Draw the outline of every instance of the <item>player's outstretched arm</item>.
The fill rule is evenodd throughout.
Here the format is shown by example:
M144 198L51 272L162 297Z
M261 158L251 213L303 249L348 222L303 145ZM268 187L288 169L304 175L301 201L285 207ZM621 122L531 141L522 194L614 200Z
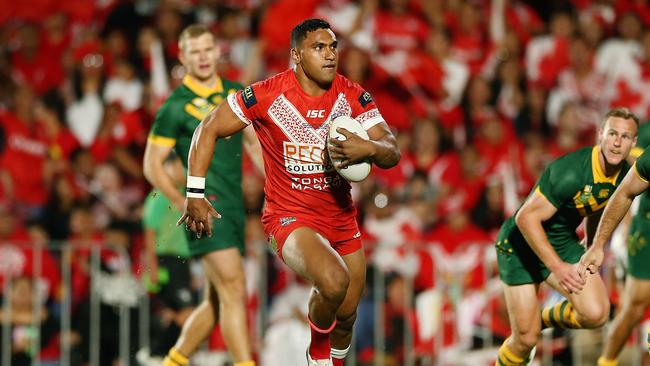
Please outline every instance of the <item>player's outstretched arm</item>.
M627 174L619 186L609 200L604 210L596 232L593 244L580 260L578 270L580 274L584 276L587 271L593 274L597 272L602 264L604 257L604 246L610 239L612 234L630 208L634 198L650 187L650 184L639 177L634 168L629 170Z
M557 212L557 208L537 189L525 202L515 216L515 221L517 226L534 252L542 261L555 275L563 288L569 293L581 291L584 285L584 281L578 274L573 265L567 263L562 260L555 251L549 241L542 224L545 221L549 219Z
M184 212L177 224L184 223L200 237L205 232L208 236L212 236L212 222L211 217L219 218L220 216L204 195L205 178L213 156L217 139L231 136L247 126L233 112L227 102L222 102L200 123L194 132L189 151L188 164L188 197L185 202ZM192 187L191 184L203 185L203 187ZM225 156L220 158L229 159Z
M396 165L400 159L400 152L395 138L385 122L381 122L367 130L370 140L366 140L343 128L338 128L337 131L345 136L346 140L329 139L330 145L330 158L342 160L338 168L343 168L347 166L355 164L366 159L370 159L374 164L384 169L390 168Z
M265 176L264 164L262 154L262 150L261 145L254 130L254 126L249 126L244 129L243 138L243 146L246 152L249 156L255 167L259 173L263 176Z

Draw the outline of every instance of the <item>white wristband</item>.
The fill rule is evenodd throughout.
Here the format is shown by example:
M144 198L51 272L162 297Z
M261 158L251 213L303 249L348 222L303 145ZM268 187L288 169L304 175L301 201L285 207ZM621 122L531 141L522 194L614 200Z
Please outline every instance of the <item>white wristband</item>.
M205 198L205 177L189 176L187 177L186 192L186 197L191 198Z

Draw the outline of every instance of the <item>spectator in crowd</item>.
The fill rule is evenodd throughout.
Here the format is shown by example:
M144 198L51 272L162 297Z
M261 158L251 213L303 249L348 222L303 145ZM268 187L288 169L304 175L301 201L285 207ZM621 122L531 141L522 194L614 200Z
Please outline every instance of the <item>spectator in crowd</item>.
M9 326L11 338L10 342L11 348L10 364L16 366L30 366L34 359L43 357L36 351L43 349L53 340L58 331L58 323L53 315L42 303L43 299L39 295L38 287L32 277L22 276L12 280L10 285L11 293L2 300L10 302L8 306L0 308L0 327ZM34 312L34 301L38 304L38 312ZM1 331L0 342L5 333ZM6 308L11 314L5 313Z
M2 188L16 205L16 212L23 218L40 218L43 214L43 206L47 200L48 172L48 146L45 139L40 130L40 124L36 119L34 112L35 97L32 88L25 84L20 84L17 88L13 97L12 108L0 117L0 127L3 131L4 140L2 153L0 157L0 167L10 179L5 182L6 186Z
M89 285L94 286L88 290L93 292L90 296L86 297L76 310L76 315L73 320L73 330L80 335L80 342L77 346L76 352L81 352L83 362L90 362L90 343L92 339L93 327L99 326L99 366L113 366L120 356L120 340L126 337L131 340L128 346L128 357L133 363L138 349L138 302L141 295L141 289L133 272L132 262L129 252L131 244L130 227L121 222L112 221L105 231L105 245L97 250L96 254L89 253L87 270L97 276ZM130 321L125 329L121 324L121 320L127 311ZM92 313L98 310L100 315L99 324L93 322ZM98 297L99 304L97 306L91 299L92 295ZM92 258L97 255L96 259Z
M554 86L558 77L560 72L569 64L569 44L574 32L574 24L571 14L566 12L558 12L553 14L550 20L549 27L550 33L548 34L535 37L528 42L525 52L525 65L527 76L529 82L537 83L548 90Z
M76 50L74 71L70 79L68 97L68 105L66 113L66 119L71 131L82 146L88 148L92 146L101 126L104 108L100 93L104 77L105 67L105 59L96 40L85 43Z

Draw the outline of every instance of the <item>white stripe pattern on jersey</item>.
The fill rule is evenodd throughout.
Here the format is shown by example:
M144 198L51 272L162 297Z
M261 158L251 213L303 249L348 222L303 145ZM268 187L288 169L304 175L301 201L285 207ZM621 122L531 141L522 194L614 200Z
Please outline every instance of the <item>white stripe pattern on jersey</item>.
M330 113L323 124L318 129L314 129L306 120L294 105L282 94L272 103L268 110L268 114L273 121L293 143L303 143L320 145L324 145L326 140L330 119L332 116L344 114L351 115L351 110L349 104L345 98L344 94L340 93Z
M366 130L370 129L370 128L379 123L384 122L384 119L377 108L374 108L370 110L363 113L359 115L355 118L362 126Z
M340 116L344 115L351 116L351 108L344 93L339 93L336 101L333 107L324 124L318 131L321 135L324 141L326 140L329 128L330 122Z
M227 99L228 103L231 109L237 116L241 121L248 125L252 123L250 119L246 117L243 111L237 102L236 97L236 93L235 93L227 95Z

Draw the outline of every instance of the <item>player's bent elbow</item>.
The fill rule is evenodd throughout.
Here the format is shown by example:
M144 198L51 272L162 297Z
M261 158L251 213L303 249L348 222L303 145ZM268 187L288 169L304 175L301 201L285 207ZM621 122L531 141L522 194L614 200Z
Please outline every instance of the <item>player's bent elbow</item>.
M398 164L401 159L401 153L397 148L394 152L393 150L390 155L385 159L381 161L376 161L374 162L379 168L384 169L389 169L394 167Z
M149 160L145 158L143 162L143 174L146 180L152 185L154 185L155 178L154 175L155 175L153 165Z
M387 168L391 168L397 165L401 159L401 154L400 150L396 148L393 153L392 156L392 158L389 164L390 166Z
M515 214L514 220L517 227L518 228L521 230L521 229L525 224L527 217L525 210L521 209Z

